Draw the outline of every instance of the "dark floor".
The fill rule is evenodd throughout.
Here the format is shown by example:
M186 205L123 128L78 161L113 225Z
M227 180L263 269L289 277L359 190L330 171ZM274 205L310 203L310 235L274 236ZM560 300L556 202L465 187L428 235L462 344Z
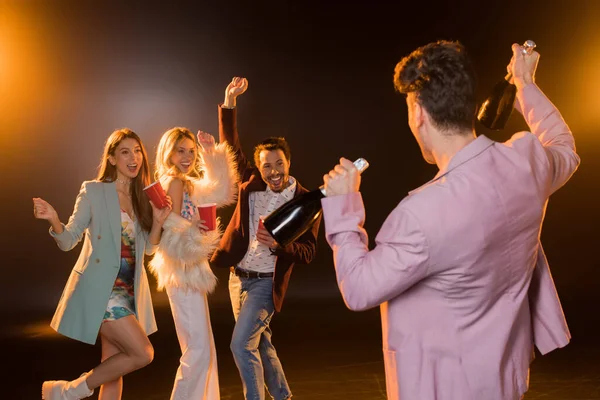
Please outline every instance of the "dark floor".
M283 313L277 315L273 322L274 341L282 361L295 398L309 400L327 399L332 400L385 399L385 384L381 348L379 310L360 313L354 313L346 309L339 298L323 301L288 301ZM91 369L99 356L99 347L86 345L57 335L47 327L51 313L45 313L37 318L29 313L22 313L17 316L12 316L2 330L0 341L3 350L1 378L10 391L0 391L0 399L39 399L42 380L49 379L74 379L84 371ZM583 400L600 399L600 345L591 340L583 342L575 340L568 346L543 357L538 356L532 366L530 386L526 399L560 400ZM156 309L159 331L150 337L155 349L155 360L151 365L125 377L124 400L168 400L174 375L178 364L179 349L169 308L159 299ZM217 348L222 399L242 399L241 384L228 347L233 324L230 306L224 301L212 301L211 308L213 327Z

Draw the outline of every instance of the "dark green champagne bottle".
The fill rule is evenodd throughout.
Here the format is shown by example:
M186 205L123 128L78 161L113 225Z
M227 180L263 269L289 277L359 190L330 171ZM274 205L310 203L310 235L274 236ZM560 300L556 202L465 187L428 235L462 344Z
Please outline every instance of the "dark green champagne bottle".
M482 104L477 115L477 119L486 127L493 130L500 130L504 128L513 110L516 97L516 86L509 81L512 79L512 74L508 73L502 81L498 82L494 87L490 95ZM536 45L533 41L527 40L523 45L523 54L528 55L533 51Z
M320 188L297 196L274 211L262 221L265 228L280 246L284 247L296 240L309 229L322 213L321 199L325 197L325 190L322 185ZM359 158L354 163L360 174L370 165L365 159Z

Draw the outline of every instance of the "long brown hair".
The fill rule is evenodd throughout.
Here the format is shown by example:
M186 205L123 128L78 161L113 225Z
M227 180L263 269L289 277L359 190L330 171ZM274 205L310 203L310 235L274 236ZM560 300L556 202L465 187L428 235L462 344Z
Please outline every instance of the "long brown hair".
M148 232L151 228L153 219L151 206L147 197L142 189L151 183L151 177L147 154L144 146L138 135L130 129L123 128L114 131L106 141L102 158L99 167L99 172L96 179L101 182L114 182L117 177L117 169L109 161L109 156L115 156L116 149L123 140L128 138L136 140L141 148L143 157L141 169L136 177L132 179L130 187L134 212L142 229Z

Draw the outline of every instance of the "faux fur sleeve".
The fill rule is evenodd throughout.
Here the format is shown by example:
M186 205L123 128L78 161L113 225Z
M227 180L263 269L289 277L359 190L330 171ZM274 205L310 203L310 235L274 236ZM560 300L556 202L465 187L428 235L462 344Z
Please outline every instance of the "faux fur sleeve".
M221 207L232 204L236 201L237 187L239 179L235 158L230 146L225 142L216 145L211 153L202 153L204 177L197 182L194 189L193 198L195 204L210 203L216 203L217 207Z
M203 233L193 223L172 212L163 225L163 232L160 243L154 257L149 264L150 271L157 277L159 291L163 289L166 285L187 289L210 293L216 285L216 279L208 263L208 258L217 247L221 234L219 229Z

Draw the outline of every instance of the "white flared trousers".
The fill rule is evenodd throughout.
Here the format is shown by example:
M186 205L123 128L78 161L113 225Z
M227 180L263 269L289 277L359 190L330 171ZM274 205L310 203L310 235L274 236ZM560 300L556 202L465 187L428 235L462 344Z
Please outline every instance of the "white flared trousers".
M167 292L182 354L176 376L170 400L220 400L216 352L212 330L206 294L193 291L187 291L173 287L167 287Z

